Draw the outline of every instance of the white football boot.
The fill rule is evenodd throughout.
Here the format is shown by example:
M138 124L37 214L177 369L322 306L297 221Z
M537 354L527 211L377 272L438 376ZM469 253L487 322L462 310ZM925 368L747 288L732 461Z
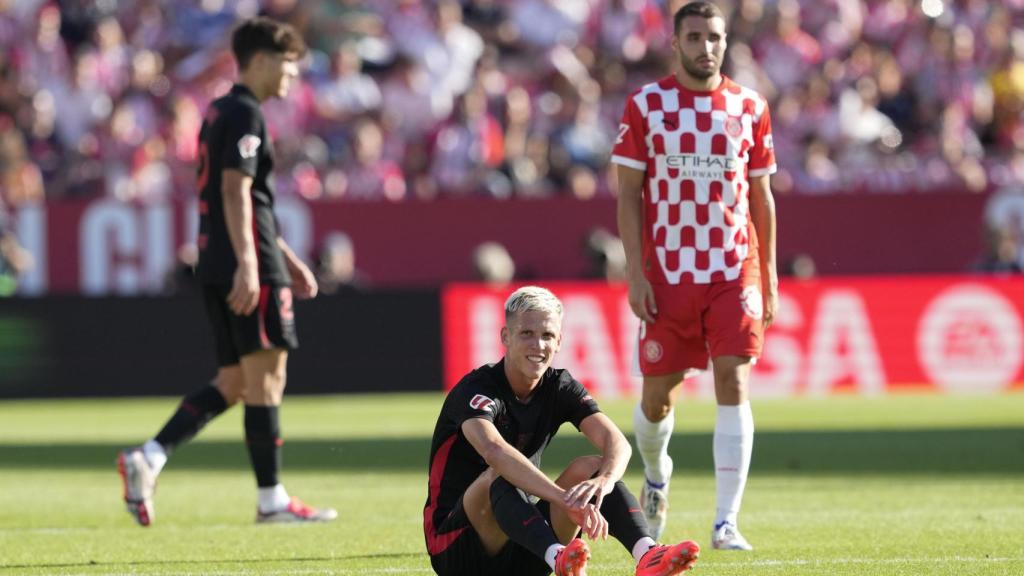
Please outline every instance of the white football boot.
M668 506L668 483L661 485L654 485L645 478L640 495L640 502L641 508L647 520L651 535L654 540L659 540L666 526Z
M713 548L720 550L731 550L750 551L754 549L740 533L735 525L727 522L723 522L714 527L711 538Z
M140 526L150 526L155 516L153 501L156 483L156 474L149 464L140 448L131 448L120 453L117 460L118 471L122 479L124 500L128 511Z
M332 508L315 508L307 505L297 498L292 497L287 507L281 510L266 512L258 510L256 523L311 523L332 521L338 517L337 511Z

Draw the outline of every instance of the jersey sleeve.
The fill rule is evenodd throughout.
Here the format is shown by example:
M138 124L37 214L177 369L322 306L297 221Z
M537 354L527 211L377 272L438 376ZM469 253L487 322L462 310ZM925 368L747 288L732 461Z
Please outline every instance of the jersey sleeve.
M461 429L462 424L469 419L478 418L493 422L499 407L498 402L489 396L487 390L474 379L467 379L452 389L448 399L447 410L457 429Z
M262 119L253 109L246 107L241 107L233 114L223 119L225 123L225 132L222 169L236 169L251 177L256 177L260 148L265 144L263 140L265 134Z
M564 377L567 382L560 387L560 405L564 420L570 422L579 430L581 422L589 416L601 411L596 402L581 383L565 373Z
M753 134L754 142L749 154L748 167L748 177L756 177L775 173L777 169L773 145L770 111L765 102L763 111L753 128Z
M613 149L611 161L612 163L643 171L647 169L646 125L642 113L632 95L627 100L626 106L619 126L617 138Z

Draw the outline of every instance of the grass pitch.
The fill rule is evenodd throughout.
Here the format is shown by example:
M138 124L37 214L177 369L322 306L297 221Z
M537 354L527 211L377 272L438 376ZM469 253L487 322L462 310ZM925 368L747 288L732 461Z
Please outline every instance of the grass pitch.
M338 507L341 520L318 526L255 526L255 488L241 436L241 410L230 411L173 456L159 482L155 526L137 528L124 510L114 460L118 450L151 436L175 407L176 399L0 402L0 574L250 574L431 575L421 532L430 436L442 397L438 394L288 398L281 417L286 441L283 479L290 492L313 504ZM667 540L695 539L706 548L694 574L737 575L1024 574L1024 394L985 397L901 396L868 399L852 397L755 401L756 448L741 521L743 532L757 549L752 553L712 552L708 543L714 504L711 440L715 407L707 401L682 400L671 450L676 464ZM590 576L632 575L632 561L616 541L595 543ZM572 457L590 451L581 435L567 427L546 452L545 469L554 476ZM601 407L630 433L632 401L604 401ZM632 463L626 482L636 490L641 476L638 455Z

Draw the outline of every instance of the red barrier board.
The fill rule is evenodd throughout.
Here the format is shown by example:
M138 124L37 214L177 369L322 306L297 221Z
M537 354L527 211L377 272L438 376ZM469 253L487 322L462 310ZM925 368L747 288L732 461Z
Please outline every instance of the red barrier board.
M1024 388L1024 278L961 277L934 277L847 278L809 281L783 281L780 291L780 309L776 322L766 335L764 355L755 368L751 393L760 396L844 393L874 394L916 390L943 392L989 393ZM629 309L625 286L582 283L545 283L564 301L563 346L555 365L567 368L592 390L603 395L630 395L639 392L640 380L634 367L638 322ZM512 289L496 289L474 284L453 284L443 290L442 317L446 388L452 387L468 370L503 356L499 333L504 321L502 304ZM709 372L686 381L685 393L710 396L714 391Z
M359 266L375 288L430 286L474 279L471 255L478 244L491 240L505 245L515 262L519 276L552 279L579 279L594 274L583 249L587 235L598 226L615 233L616 201L610 197L581 202L570 198L498 201L484 198L441 199L431 202L381 203L335 202L308 203L296 198L281 197L275 207L284 237L297 253L313 262L325 236L341 230L353 239ZM983 195L935 193L926 195L847 195L777 198L780 266L798 254L811 255L821 275L951 273L967 270L982 253L982 224L988 198ZM22 244L32 253L36 265L21 282L23 293L37 295L51 293L136 295L162 293L167 273L174 266L178 247L195 239L198 226L195 199L132 204L103 198L77 201L55 201L20 209L11 216ZM994 205L1000 214L1024 214L1024 200L1017 198L1014 210L1004 204Z

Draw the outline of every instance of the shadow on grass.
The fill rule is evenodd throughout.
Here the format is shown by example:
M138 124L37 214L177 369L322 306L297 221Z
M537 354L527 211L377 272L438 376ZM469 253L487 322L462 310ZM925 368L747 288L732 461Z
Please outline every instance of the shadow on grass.
M759 432L756 438L752 468L760 472L856 473L923 473L940 472L986 474L1024 473L1024 428L994 428L990 429L944 429L900 431ZM297 439L285 441L284 464L286 470L365 472L409 472L426 474L430 443L428 438L371 438L367 439ZM0 470L23 469L112 469L117 452L125 446L110 443L0 444ZM249 469L248 456L242 442L200 440L176 451L171 464L175 469L214 470ZM676 469L711 470L711 434L676 434L670 446ZM595 452L587 441L573 430L562 430L545 453L544 468L554 470L579 455ZM635 455L630 465L635 471L640 465L640 458Z
M392 553L390 554L373 554L334 556L308 557L266 558L259 559L247 558L228 559L164 560L125 561L121 562L106 562L94 561L74 563L34 564L9 565L0 564L0 569L60 569L98 567L107 566L114 567L119 566L128 567L138 565L201 565L205 566L212 565L237 564L253 565L279 563L330 562L354 560L366 560L381 559L394 560L404 558L423 558L423 553Z

